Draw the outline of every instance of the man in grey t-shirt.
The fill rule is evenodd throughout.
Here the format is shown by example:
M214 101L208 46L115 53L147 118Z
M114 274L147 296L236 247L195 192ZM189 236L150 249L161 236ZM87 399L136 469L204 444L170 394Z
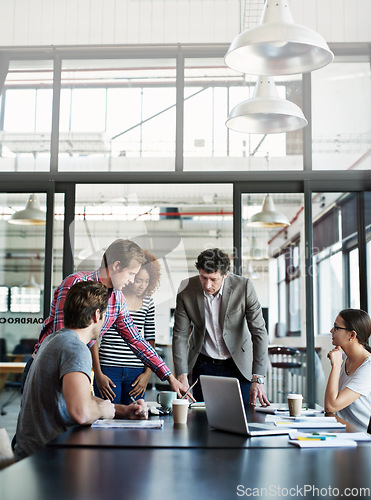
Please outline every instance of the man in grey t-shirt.
M101 282L85 281L74 284L67 293L63 309L65 327L46 338L32 364L24 388L16 432L15 457L19 460L34 453L69 427L77 424L84 425L90 424L100 418L114 418L115 415L124 418L146 418L145 405L143 400L128 406L111 404L110 400L103 400L92 395L91 386L91 375L92 363L91 354L87 344L99 336L108 302L108 290Z

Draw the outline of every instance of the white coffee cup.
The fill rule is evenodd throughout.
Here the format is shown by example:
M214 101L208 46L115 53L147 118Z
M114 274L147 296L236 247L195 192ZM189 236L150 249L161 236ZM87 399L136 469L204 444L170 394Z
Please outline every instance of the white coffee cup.
M172 407L172 401L177 398L177 393L172 391L163 391L157 394L157 403L159 403L164 409L168 409Z
M189 405L189 401L186 399L176 399L172 401L172 407L174 424L186 424L187 422L188 411Z
M302 406L303 396L300 394L288 394L287 399L288 399L288 403L289 411L290 416L300 416L302 411Z

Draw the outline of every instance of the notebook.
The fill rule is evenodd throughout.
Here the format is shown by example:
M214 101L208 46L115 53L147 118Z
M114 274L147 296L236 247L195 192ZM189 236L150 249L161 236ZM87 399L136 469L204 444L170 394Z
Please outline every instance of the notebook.
M209 425L216 429L240 434L248 436L259 436L289 434L289 429L278 428L273 424L260 424L252 423L248 424L239 382L237 378L201 375L200 380L202 390L206 407L206 412Z

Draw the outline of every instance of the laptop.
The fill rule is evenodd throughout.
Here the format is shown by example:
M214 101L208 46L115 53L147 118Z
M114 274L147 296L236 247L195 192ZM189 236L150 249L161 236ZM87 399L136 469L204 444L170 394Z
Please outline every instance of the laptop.
M209 425L216 429L240 434L248 436L261 436L289 434L289 429L278 428L274 424L252 423L248 424L240 386L238 378L201 375L200 380L202 390L206 407L206 412Z

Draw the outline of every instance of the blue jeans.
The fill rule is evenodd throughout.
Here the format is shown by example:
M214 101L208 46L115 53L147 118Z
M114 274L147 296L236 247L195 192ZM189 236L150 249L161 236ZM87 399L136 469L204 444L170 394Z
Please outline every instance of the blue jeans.
M129 405L127 404L133 403L128 393L133 389L132 384L139 375L143 373L144 368L134 368L114 366L102 366L101 367L103 373L110 378L116 387L112 388L115 394L115 397L112 403ZM96 396L101 397L98 387L94 378L94 392ZM135 397L135 399L139 399L139 397ZM145 398L143 394L142 398Z
M211 359L201 355L198 358L192 371L192 384L201 375L208 375L229 377L233 377L238 379L240 383L241 391L245 406L249 404L250 400L250 391L251 383L245 378L243 376L235 364L232 359L229 360L220 364L214 364ZM193 395L197 401L204 401L200 382L198 382L193 389Z

